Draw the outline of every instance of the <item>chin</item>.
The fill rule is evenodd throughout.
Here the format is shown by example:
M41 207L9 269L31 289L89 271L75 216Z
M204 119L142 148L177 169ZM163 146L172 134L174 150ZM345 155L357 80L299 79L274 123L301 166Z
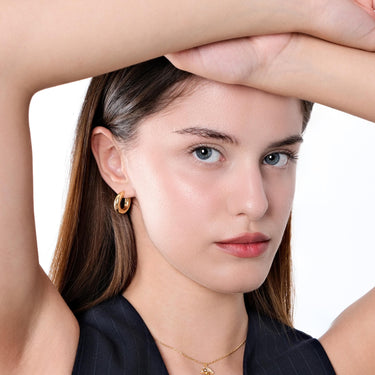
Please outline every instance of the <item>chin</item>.
M228 281L223 278L217 279L219 282L212 283L208 283L203 286L214 291L218 293L225 294L243 294L251 292L259 288L264 282L268 274L264 274L260 275L251 275L250 279L248 274L247 277L239 277L239 274L235 277L232 276Z

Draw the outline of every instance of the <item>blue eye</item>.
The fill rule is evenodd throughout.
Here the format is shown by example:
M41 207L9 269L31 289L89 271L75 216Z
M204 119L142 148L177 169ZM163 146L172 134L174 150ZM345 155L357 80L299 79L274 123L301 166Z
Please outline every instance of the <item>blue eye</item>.
M265 157L263 161L264 163L265 164L278 167L283 167L287 165L290 158L294 158L294 157L285 153L275 152L270 154L269 154Z
M193 152L194 155L198 160L209 163L213 163L219 161L221 156L220 152L216 150L213 148L206 146L198 146L200 147L194 149Z

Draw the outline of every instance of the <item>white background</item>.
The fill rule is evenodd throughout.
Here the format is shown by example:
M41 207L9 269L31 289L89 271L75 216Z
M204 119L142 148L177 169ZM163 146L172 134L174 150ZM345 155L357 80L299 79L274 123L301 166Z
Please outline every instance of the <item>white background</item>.
M334 318L346 307L374 286L375 246L373 240L375 232L375 199L373 195L375 184L375 128L374 124L322 106L315 106L312 119L306 131L299 162L297 178L297 187L293 215L293 245L296 291L295 326L317 337L327 329ZM36 222L41 266L48 272L55 245L67 188L71 148L77 117L89 80L85 80L39 92L34 96L30 111L30 120L34 157L34 189Z

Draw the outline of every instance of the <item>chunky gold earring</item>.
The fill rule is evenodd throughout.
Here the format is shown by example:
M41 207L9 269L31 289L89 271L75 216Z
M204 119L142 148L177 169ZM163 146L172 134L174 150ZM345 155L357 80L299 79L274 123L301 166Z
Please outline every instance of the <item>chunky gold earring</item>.
M114 201L114 207L115 211L121 214L126 214L129 209L131 205L131 198L125 198L125 194L124 191L121 191L116 197Z

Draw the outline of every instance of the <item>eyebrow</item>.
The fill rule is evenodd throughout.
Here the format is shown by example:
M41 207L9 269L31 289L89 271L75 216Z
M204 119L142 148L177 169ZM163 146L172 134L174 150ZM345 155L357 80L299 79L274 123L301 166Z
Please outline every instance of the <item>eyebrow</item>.
M238 140L234 137L225 133L215 130L207 128L201 127L191 127L187 128L174 131L175 133L180 134L186 134L199 136L205 138L218 139L228 143L235 144L239 144ZM275 148L292 145L303 142L302 136L298 134L299 135L293 135L279 141L274 142L269 145L268 148Z
M225 133L211 129L206 128L202 127L190 127L188 128L183 129L179 130L176 130L175 133L180 134L187 134L199 136L204 138L217 139L218 139L227 143L238 144L238 142L236 138Z
M299 135L293 135L286 138L282 140L274 142L269 145L269 148L275 148L292 145L303 142L303 140L302 136L298 134Z

